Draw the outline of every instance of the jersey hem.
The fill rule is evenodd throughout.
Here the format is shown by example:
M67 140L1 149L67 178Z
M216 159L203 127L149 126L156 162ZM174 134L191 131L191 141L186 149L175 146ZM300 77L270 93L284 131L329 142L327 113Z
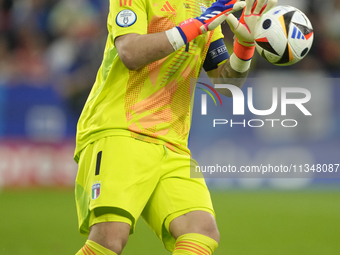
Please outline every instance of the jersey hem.
M163 140L153 137L148 136L130 131L131 130L120 129L117 129L113 130L109 130L105 131L95 134L90 135L90 136L87 140L87 141L79 144L77 143L74 155L74 159L78 164L81 152L87 145L92 143L98 140L106 137L115 136L123 136L133 138L142 141L166 146L166 147L175 152L181 154L191 156L190 150L186 147L186 150L182 149L175 145ZM150 138L158 142L153 142L137 138L141 135L144 137L149 138Z

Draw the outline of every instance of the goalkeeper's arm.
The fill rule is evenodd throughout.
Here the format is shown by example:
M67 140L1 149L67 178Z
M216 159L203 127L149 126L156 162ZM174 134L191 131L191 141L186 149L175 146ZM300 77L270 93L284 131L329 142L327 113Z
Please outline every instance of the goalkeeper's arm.
M180 48L191 41L198 36L208 31L212 31L224 21L228 15L245 7L245 3L238 0L218 0L203 14L195 19L191 18L180 23L179 26L173 28L167 31L151 34L146 34L142 35L138 34L126 34L115 39L115 45L121 60L128 69L132 70L136 70L158 60L162 59Z

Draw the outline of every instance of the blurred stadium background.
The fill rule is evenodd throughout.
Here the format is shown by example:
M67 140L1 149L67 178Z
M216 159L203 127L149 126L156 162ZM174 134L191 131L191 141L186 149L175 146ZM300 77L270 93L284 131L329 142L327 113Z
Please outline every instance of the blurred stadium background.
M108 9L108 0L0 0L0 255L74 254L83 244L86 239L78 234L73 189L77 166L73 160L74 140L77 120L93 83L102 58L103 49L106 39L106 21ZM254 179L207 179L211 189L222 237L221 245L216 254L247 255L286 254L333 255L340 254L340 183L338 179L318 179L312 176L304 179L272 179L268 180ZM280 68L269 64L259 57L254 58L251 75L259 81L264 77L310 77L321 84L310 89L318 96L317 115L322 117L322 126L319 119L314 118L315 122L305 123L293 133L283 135L266 129L262 132L228 130L210 137L194 131L191 138L202 143L190 145L196 158L205 160L211 149L228 153L218 155L217 160L222 158L246 160L260 149L272 151L274 160L281 157L290 157L292 152L315 163L340 163L340 62L340 0L279 0L279 4L290 4L303 10L311 20L315 30L315 40L312 50L302 62L290 67ZM168 254L141 219L138 223L136 234L132 236L123 254ZM225 25L226 45L232 46L232 34ZM193 125L197 127L201 124L198 119ZM260 148L251 147L254 143L260 144Z

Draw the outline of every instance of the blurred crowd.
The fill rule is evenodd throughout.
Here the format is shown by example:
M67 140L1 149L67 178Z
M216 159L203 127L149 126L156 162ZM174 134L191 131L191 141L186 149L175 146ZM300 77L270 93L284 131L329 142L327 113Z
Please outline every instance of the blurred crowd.
M101 62L107 33L106 23L109 1L96 0L0 0L0 85L11 86L28 86L41 87L52 86L70 104L70 108L79 112L82 108L96 75L97 70Z
M107 33L106 22L108 10L109 0L0 0L0 86L15 86L23 84L36 87L51 86L64 98L68 101L72 109L80 111L94 81L99 66L101 62ZM340 76L340 0L279 0L279 4L290 4L300 8L310 19L315 29L315 40L312 50L305 60L294 66L294 69L311 70L322 70L333 76ZM254 62L255 70L278 68L267 63L258 56Z

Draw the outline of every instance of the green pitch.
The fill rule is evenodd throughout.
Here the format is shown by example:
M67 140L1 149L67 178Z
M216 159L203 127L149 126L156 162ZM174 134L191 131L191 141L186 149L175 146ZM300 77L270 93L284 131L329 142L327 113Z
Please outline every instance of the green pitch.
M298 255L304 254L313 255L332 255L339 254L340 248L340 190L312 190L308 191L281 192L275 191L239 191L213 192L212 194L221 236L221 243L215 255ZM77 227L73 191L67 190L23 190L19 191L1 191L0 196L0 255L47 255L74 254L85 243L85 238L78 234ZM132 235L125 250L122 255L152 255L171 254L164 250L160 242L140 219L137 225L136 234Z

